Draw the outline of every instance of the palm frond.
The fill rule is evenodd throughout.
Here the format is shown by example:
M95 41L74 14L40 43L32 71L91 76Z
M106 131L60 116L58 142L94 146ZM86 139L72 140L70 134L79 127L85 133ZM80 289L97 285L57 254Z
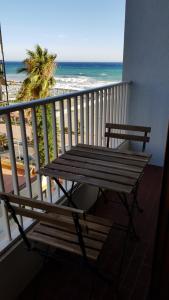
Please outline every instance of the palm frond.
M36 45L34 51L30 50L27 50L27 58L23 61L24 67L20 68L17 72L24 72L28 73L26 78L23 82L22 86L18 94L18 98L21 99L33 99L37 98L46 97L50 94L50 90L54 85L55 84L54 73L56 67L56 63L55 60L57 56L56 54L49 54L47 49L46 48L42 48L40 45Z

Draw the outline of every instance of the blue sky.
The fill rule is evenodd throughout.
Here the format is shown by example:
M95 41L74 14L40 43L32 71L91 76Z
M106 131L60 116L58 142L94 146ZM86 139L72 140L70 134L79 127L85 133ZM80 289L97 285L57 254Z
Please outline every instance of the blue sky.
M23 60L27 49L33 49L37 43L46 48L53 53L57 53L58 61L122 61L123 51L124 24L125 12L125 0L50 0L46 1L32 0L27 1L23 0L9 1L1 1L1 22L3 37L5 56L5 60Z

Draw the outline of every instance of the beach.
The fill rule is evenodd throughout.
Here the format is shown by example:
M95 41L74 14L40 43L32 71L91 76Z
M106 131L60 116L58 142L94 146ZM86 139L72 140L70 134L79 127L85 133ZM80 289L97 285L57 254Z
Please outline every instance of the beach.
M96 87L104 85L114 82L121 81L122 77L122 63L108 63L76 62L58 62L55 71L54 76L56 80L56 84L51 91L51 96L55 96L61 94L65 92L77 91ZM7 77L9 98L11 101L16 99L17 92L18 92L24 79L26 78L26 74L17 72L18 69L23 66L21 62L6 62L6 71Z

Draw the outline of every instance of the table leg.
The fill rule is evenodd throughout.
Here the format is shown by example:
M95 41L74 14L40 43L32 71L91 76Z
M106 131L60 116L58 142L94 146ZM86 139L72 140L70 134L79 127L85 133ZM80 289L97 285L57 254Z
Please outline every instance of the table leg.
M137 198L138 190L138 184L137 184L135 189L133 193L133 198L135 199L133 199L135 207L136 207L139 213L143 213L144 210L141 208L138 202L138 196Z
M134 213L135 197L134 200L132 202L131 207L128 203L127 195L123 193L119 193L119 197L121 201L125 208L126 208L129 219L128 225L127 227L127 231L132 232L134 237L134 238L139 239L139 238L136 232L134 223L133 219L134 217ZM126 226L121 226L124 227Z
M72 200L72 194L74 186L74 182L72 182L72 186L70 190L70 192L67 192L64 188L60 182L57 178L53 178L62 191L66 197L68 201L68 203L70 203L74 208L78 208L77 207L75 204Z

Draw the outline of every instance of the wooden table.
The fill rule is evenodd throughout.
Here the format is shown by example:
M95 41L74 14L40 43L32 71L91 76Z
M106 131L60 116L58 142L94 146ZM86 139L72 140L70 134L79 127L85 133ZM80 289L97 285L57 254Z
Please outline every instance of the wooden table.
M58 179L60 178L74 182L84 183L92 185L97 187L103 191L103 189L110 189L119 193L121 200L129 215L130 223L133 223L132 213L127 200L127 195L134 194L133 207L137 202L136 195L138 183L143 174L144 170L150 159L151 155L145 153L141 153L108 148L83 144L78 144L77 146L73 147L68 151L44 167L40 169L39 173L50 177L54 179L62 190L71 203L72 202L71 197L72 188L70 192L66 192ZM133 230L135 226L132 224Z

